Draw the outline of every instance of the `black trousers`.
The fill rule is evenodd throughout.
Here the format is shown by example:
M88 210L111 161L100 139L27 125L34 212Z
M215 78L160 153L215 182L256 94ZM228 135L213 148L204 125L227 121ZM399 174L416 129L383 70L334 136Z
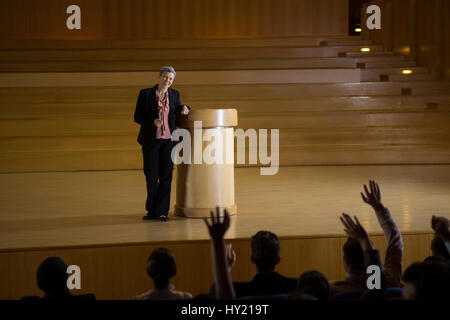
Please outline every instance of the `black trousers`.
M161 215L168 215L170 204L170 199L173 165L171 154L173 143L170 139L156 139L152 146L142 146L144 175L145 174L147 190L146 209L151 216L158 217Z

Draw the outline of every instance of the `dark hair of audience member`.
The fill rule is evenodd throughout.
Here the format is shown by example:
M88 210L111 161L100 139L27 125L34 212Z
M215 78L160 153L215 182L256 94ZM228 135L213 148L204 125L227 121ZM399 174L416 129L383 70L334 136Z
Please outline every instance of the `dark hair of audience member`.
M444 258L450 260L450 255L446 246L445 245L444 241L439 237L435 235L431 243L431 248L433 256L436 256Z
M38 268L37 273L37 279L38 287L48 295L57 296L64 293L68 292L67 285L67 281L68 277L67 272L67 266L61 258L57 257L49 257L42 262Z
M349 237L348 238L343 247L344 258L347 264L350 269L349 271L356 272L364 272L365 270L363 251L359 242L359 241Z
M169 249L165 248L158 248L153 251L150 256L147 262L147 274L152 278L154 282L154 286L159 290L163 290L168 288L171 278L177 273L177 268L175 258L173 254Z
M279 261L280 242L277 236L273 233L269 231L259 231L251 238L251 242L252 258L258 269L258 271L267 272L273 271L276 265Z
M329 282L323 274L317 271L307 271L302 274L299 278L297 284L296 290L296 294L300 296L303 295L309 295L314 297L320 300L328 300L330 292L330 287Z
M406 269L402 277L403 282L412 285L414 288L414 296L407 297L416 300L425 300L429 301L440 300L450 300L450 263L444 258L432 256L427 258L422 263L414 263Z

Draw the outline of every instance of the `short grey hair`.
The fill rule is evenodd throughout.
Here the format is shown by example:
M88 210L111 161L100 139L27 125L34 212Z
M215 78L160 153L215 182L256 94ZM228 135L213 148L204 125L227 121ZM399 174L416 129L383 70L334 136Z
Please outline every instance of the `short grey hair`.
M160 75L161 77L164 72L169 72L174 74L174 78L176 77L176 73L173 67L171 66L164 66L160 68Z

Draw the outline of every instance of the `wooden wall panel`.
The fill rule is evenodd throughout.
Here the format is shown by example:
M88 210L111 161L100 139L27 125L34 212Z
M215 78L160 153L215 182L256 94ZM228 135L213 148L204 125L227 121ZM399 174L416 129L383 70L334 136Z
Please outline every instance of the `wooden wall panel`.
M364 38L372 39L375 44L383 44L386 50L391 50L398 54L406 56L408 60L415 60L418 66L429 67L434 73L437 80L443 76L448 78L450 74L450 52L449 47L450 41L447 35L450 34L450 23L447 18L450 14L450 1L442 0L375 0L366 5L375 4L379 5L382 11L382 25L381 30L374 30L372 31L364 30L363 34Z
M400 54L404 54L403 48L408 47L411 43L411 19L409 9L409 2L412 0L396 0L392 2L393 28L393 43L394 51Z
M319 35L347 35L347 12L348 0L169 0L165 1L155 0L80 0L75 3L81 7L81 30L67 30L66 25L66 8L74 2L67 0L43 0L39 1L27 0L5 0L0 3L0 38L7 39L138 39L161 38L229 38Z
M186 243L182 243L174 245L168 245L168 247L174 254L177 260L177 274L173 279L173 283L178 290L191 292L194 296L200 293L208 293L211 285L214 282L212 266L211 247L210 241L202 241L194 244ZM244 267L244 270L248 270L244 264L240 264L239 267Z
M442 33L442 72L444 77L450 80L450 23L450 19L448 18L450 15L450 1L441 0L442 6L443 25L441 35Z
M5 0L0 2L0 38L6 38L11 36L16 37L20 35L30 35L30 11L31 7L28 6L29 0Z
M435 41L435 19L436 21L435 11L436 1L432 0L424 1L426 0L418 0L417 4L417 61L418 65L423 66L429 66L434 68L436 65L436 61L435 57L438 54Z
M374 0L367 3L363 4L361 15L361 25L363 30L361 34L364 39L370 39L373 43L378 44L383 44L386 51L392 50L393 35L392 27L394 20L392 17L393 15L392 3L388 0ZM380 7L381 13L381 29L368 30L366 26L366 22L368 18L367 13L366 15L367 7L371 5L376 5Z
M211 252L209 241L190 243L147 245L77 249L65 249L56 252L69 264L78 264L82 271L82 291L73 290L76 294L94 292L98 299L131 299L153 287L153 283L146 273L146 261L153 250L159 247L167 247L174 253L177 263L177 274L172 280L176 290L185 291L195 294L208 292L213 281ZM244 259L236 266L235 275L247 273L248 268ZM237 245L238 249L242 247Z
M29 251L20 251L0 252L0 299L18 299L23 296L28 296L41 295L42 292L38 289L36 273L41 262L47 258L56 255L55 250L33 250Z
M153 245L147 246L126 246L114 247L62 249L55 252L69 265L73 264L79 266L81 270L81 290L73 290L72 294L95 293L97 299L131 299L135 296L146 291L154 285L151 280L146 274L146 261L152 250L156 249L159 246Z
M404 246L403 267L403 271L410 265L415 262L419 262L424 260L424 259L432 254L430 248L433 235L431 234L408 234L403 236Z
M370 31L370 37L375 44L382 44L386 47L392 46L392 50L398 54L407 55L410 53L411 27L411 23L409 7L410 0L376 0L364 5L366 7L372 4L378 5L381 9L381 29ZM366 25L367 14L362 14L363 20L363 27L367 26Z
M443 49L443 76L448 80L450 80L450 43L445 43L443 46L442 51Z
M328 279L332 280L341 278L343 271L341 238L337 237L325 237L323 238L301 239L285 240L281 241L281 260L277 270L281 273L293 277L298 277L304 272L310 270L317 270L324 274Z

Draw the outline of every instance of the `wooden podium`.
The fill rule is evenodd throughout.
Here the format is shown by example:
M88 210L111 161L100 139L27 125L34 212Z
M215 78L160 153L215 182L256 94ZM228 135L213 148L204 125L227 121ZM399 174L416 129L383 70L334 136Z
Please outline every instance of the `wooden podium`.
M177 127L188 130L191 137L191 163L182 163L177 165L177 177L175 215L184 217L195 218L210 217L210 211L215 211L216 206L227 210L232 215L237 213L235 201L234 168L234 132L233 127L237 125L237 109L193 109L188 116L180 116L177 120ZM208 154L219 157L214 162L208 161ZM211 152L211 142L218 148ZM204 141L204 137L209 137L209 141Z

